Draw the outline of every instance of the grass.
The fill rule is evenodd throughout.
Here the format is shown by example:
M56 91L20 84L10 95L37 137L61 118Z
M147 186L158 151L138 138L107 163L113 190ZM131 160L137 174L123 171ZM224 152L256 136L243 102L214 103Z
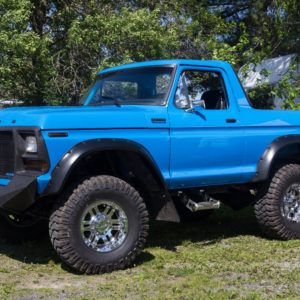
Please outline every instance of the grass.
M0 299L149 299L273 299L277 298L290 299L300 299L300 241L281 241L269 240L261 236L251 209L247 209L239 212L234 212L223 207L204 222L188 222L177 224L159 222L152 224L150 235L147 246L132 268L125 270L97 276L78 275L71 272L59 261L48 240L20 245L9 245L0 241Z

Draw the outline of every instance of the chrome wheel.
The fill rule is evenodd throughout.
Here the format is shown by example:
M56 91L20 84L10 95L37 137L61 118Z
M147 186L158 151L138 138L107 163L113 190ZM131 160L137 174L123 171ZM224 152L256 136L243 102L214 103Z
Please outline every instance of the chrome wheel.
M300 221L300 184L292 184L287 190L285 194L284 193L283 201L281 207L281 215L289 221L299 223Z
M122 245L127 236L128 230L128 219L123 209L117 204L109 200L100 200L88 206L84 212L81 219L81 235L86 245L94 250L98 252L110 252Z

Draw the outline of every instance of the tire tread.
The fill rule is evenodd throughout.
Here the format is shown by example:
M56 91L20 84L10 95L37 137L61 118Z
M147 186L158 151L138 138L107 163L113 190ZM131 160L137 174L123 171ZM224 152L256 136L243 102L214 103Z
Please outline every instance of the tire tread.
M282 190L285 189L285 180L292 176L300 176L300 165L296 164L288 164L279 169L275 174L271 180L268 185L264 186L262 190L259 194L258 201L255 203L254 208L256 218L264 234L272 238L285 240L294 239L300 239L300 233L293 231L286 226L280 214L279 208L280 206Z
M102 175L85 180L74 190L63 196L58 205L50 217L49 228L49 234L53 246L59 256L67 265L81 273L92 274L98 274L126 268L131 265L135 258L142 250L146 242L149 226L149 218L146 206L139 194L134 188L124 181L118 178L111 176ZM138 209L140 218L140 228L139 236L132 250L124 257L113 264L91 264L80 258L75 249L70 246L68 238L70 229L69 216L77 205L81 205L81 199L91 192L95 190L95 185L98 189L111 190L116 191L124 194L133 201Z

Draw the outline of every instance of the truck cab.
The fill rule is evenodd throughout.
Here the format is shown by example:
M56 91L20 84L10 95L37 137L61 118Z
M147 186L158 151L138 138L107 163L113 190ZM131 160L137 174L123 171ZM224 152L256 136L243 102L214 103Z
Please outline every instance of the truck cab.
M299 113L294 111L272 111L253 109L232 67L226 61L162 60L129 64L100 71L93 85L75 107L25 107L4 109L0 113L0 234L9 240L22 240L32 236L34 231L40 237L44 222L48 226L52 243L58 254L66 264L83 273L100 273L129 266L146 242L149 218L178 222L183 217L203 218L224 203L234 208L240 208L250 204L254 205L258 221L267 234L281 238L299 238L300 234L300 126Z

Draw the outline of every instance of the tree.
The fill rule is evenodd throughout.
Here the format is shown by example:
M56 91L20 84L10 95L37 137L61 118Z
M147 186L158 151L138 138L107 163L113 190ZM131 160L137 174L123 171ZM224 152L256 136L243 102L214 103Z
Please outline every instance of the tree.
M221 59L230 61L237 69L245 63L258 62L265 57L275 57L282 54L299 53L299 30L300 5L298 0L267 0L263 1L253 0L205 0L201 1L191 0L179 1L161 0L118 0L114 1L100 0L0 0L0 97L25 99L28 104L41 104L45 102L55 104L76 102L84 90L92 81L98 69L126 62L167 58Z
M2 96L21 98L30 98L33 104L41 104L44 97L45 87L45 83L49 77L49 45L51 41L51 37L43 35L43 30L45 14L45 8L40 4L25 0L20 1L16 0L0 0L0 84Z

